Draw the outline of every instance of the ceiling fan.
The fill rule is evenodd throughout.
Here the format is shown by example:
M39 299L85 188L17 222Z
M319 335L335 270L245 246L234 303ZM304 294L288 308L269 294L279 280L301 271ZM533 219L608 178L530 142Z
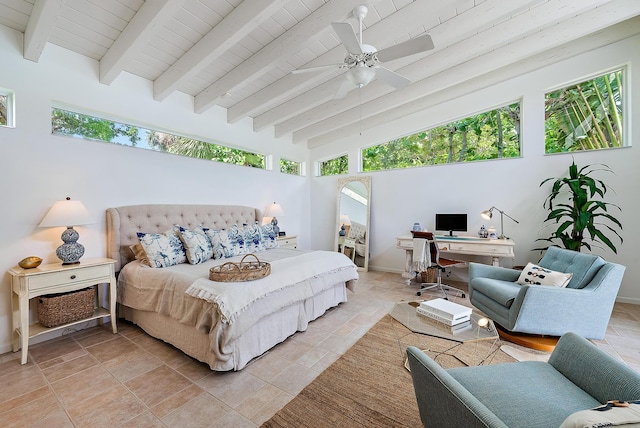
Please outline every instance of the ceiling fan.
M363 4L354 8L352 13L359 23L359 39L355 34L351 25L346 22L333 22L332 27L346 49L347 54L343 63L299 69L292 71L294 74L319 71L334 68L346 69L346 80L342 83L333 99L343 99L351 89L364 87L376 78L397 89L402 88L410 84L410 80L382 66L383 63L433 49L434 45L430 36L426 34L379 51L375 47L362 43L362 23L369 9Z

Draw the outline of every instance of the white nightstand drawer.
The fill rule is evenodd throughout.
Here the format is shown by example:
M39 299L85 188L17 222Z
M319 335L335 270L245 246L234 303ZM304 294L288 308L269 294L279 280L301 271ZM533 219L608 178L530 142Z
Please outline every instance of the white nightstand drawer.
M96 280L100 278L109 278L110 274L110 265L98 265L96 266L81 267L68 270L62 270L58 272L51 272L45 275L34 275L28 278L30 291L61 285L59 284L73 285L71 284L92 280Z
M284 237L279 237L277 238L278 246L282 248L289 248L296 249L297 247L297 236L286 236Z

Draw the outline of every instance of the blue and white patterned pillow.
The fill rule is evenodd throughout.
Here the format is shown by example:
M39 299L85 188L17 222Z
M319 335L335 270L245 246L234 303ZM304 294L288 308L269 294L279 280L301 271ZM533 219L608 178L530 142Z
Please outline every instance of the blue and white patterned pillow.
M244 240L244 245L246 253L248 253L260 251L264 251L265 249L263 242L263 234L261 226L256 221L254 224L248 225L244 225L241 230L243 234Z
M158 268L166 267L187 262L185 250L181 241L178 235L179 230L177 226L163 233L148 233L138 232L137 236L144 250L151 267Z
M232 241L229 231L224 229L219 230L213 229L204 229L212 245L213 253L213 258L216 259L231 257L241 254L238 249L237 239ZM237 227L236 229L236 235L237 233Z
M268 249L273 248L277 248L278 246L277 236L276 235L273 228L273 225L269 223L261 226L262 232L262 242L263 248Z
M180 227L180 231L179 236L184 246L187 259L190 264L199 264L213 257L213 247L207 235L201 226L198 226L193 229L187 229Z

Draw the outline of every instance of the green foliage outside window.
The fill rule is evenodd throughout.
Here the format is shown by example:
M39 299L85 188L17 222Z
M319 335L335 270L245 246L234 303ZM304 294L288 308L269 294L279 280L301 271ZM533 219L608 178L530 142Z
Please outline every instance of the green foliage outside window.
M147 135L147 145L153 149L165 152L187 156L202 159L210 160L244 166L265 169L265 156L263 155L218 145L184 137L155 131L150 131Z
M320 162L320 176L339 175L348 174L348 155L344 155L339 157L332 159L326 161Z
M619 69L586 81L545 94L545 153L558 153L623 147L623 70Z
M294 175L301 175L300 168L300 162L292 161L280 158L280 172L283 173Z
M140 139L137 127L94 117L82 114L56 108L52 108L52 133L55 134L83 138L127 145L136 146ZM124 143L117 141L120 137L124 137L129 143Z
M189 138L147 129L56 108L52 108L52 133L55 134L102 141L181 155L190 157L264 169L266 168L266 160L264 155L245 151Z
M479 160L520 157L520 103L515 103L508 106L482 113L417 133L396 139L380 145L362 149L363 172L407 168L430 165L469 162Z
M7 124L8 115L7 110L7 99L8 99L7 95L1 94L0 95L0 125L2 126L6 126Z

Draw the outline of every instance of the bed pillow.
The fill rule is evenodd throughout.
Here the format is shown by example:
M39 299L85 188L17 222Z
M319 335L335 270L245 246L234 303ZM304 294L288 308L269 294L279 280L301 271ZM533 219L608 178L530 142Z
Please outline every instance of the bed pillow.
M244 225L240 229L243 236L245 253L249 253L256 252L265 250L263 243L262 229L258 222L253 223L255 224L250 224Z
M133 254L136 260L137 260L143 265L150 266L150 264L147 258L146 254L142 246L139 242L137 243L129 246L129 247Z
M190 264L199 264L213 257L213 250L212 245L208 237L202 227L200 226L193 229L187 229L180 227L179 234L180 239L185 249L187 259Z
M213 248L213 257L217 259L220 258L226 258L247 253L244 240L244 233L240 231L237 225L233 225L230 229L224 229L218 230L210 229L206 229L206 233L210 240Z
M572 278L572 274L559 272L544 268L529 262L524 269L516 282L522 285L542 285L555 286L561 288L566 287Z
M181 241L178 235L179 229L177 226L163 233L148 233L138 232L137 235L147 257L150 266L154 268L161 268L176 265L187 261L185 250Z
M273 228L273 225L269 223L261 226L260 227L262 231L262 244L265 249L277 248L278 246L277 236L276 235Z

